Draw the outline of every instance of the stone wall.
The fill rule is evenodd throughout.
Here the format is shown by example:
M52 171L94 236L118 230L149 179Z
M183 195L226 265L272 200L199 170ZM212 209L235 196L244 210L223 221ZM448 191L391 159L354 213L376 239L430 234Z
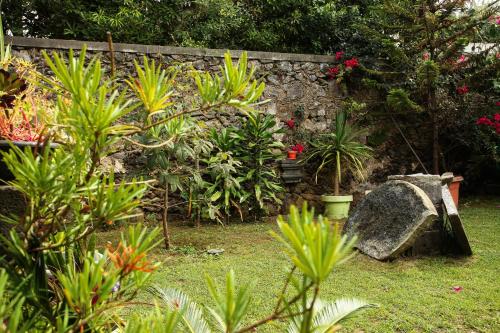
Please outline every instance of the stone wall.
M335 114L335 110L339 103L334 83L324 79L324 72L330 63L334 61L333 56L263 52L249 52L248 54L250 64L255 66L257 78L265 82L266 86L264 97L273 101L265 106L267 113L275 115L278 121L282 122L291 118L297 109L303 110L304 120L302 124L303 129L311 131L326 130ZM160 58L162 63L167 64L174 62L192 63L195 68L201 70L216 71L222 62L225 50L127 44L114 44L114 51L118 76L126 76L134 71L133 64L134 59L140 60L144 55L155 58ZM35 63L42 72L47 71L40 50L66 52L70 49L79 50L86 44L89 56L98 55L104 65L105 70L110 71L109 49L107 43L15 37L11 40L15 55ZM240 56L242 51L232 50L231 55L236 58Z

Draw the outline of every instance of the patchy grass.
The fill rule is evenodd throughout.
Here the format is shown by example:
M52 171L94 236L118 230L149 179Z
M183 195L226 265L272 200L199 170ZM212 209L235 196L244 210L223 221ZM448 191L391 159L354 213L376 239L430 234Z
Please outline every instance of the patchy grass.
M337 268L320 293L323 300L333 300L342 296L359 297L379 304L380 308L370 309L345 322L341 331L388 332L500 332L500 295L498 282L500 274L500 198L464 201L460 211L475 254L469 258L435 257L401 259L393 262L379 262L362 255L357 256L349 262ZM224 227L218 226L205 226L199 229L187 227L172 227L174 250L168 252L158 249L153 256L164 262L160 270L154 275L153 282L162 286L178 288L190 295L198 304L213 305L204 282L204 273L208 273L221 282L227 270L233 268L240 283L255 281L253 302L248 315L248 322L254 321L271 312L285 275L285 271L289 266L279 244L269 234L269 230L275 228L274 224L241 224ZM283 332L283 324L275 323L259 329L259 332ZM222 248L226 251L219 257L208 256L205 251L211 248ZM102 240L116 238L116 231L99 234ZM451 290L452 286L462 286L464 291L457 293Z

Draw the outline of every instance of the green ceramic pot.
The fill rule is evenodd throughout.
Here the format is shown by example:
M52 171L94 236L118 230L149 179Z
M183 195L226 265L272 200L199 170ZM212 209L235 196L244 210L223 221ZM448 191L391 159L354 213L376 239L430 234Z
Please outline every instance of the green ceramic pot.
M325 195L321 196L321 201L323 201L325 206L325 211L324 215L329 219L336 220L346 219L348 216L350 204L353 199L353 195L342 196Z

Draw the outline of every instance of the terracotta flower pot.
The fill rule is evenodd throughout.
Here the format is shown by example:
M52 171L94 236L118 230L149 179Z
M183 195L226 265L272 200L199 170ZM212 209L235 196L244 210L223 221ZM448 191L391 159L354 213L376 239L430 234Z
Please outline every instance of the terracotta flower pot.
M287 155L288 159L293 160L295 160L297 157L297 152L295 151L289 150L291 151L288 151Z
M449 190L450 192L456 207L458 208L459 200L459 193L460 183L464 180L463 177L459 176L455 176L457 177L453 177L453 179L450 185L449 186Z

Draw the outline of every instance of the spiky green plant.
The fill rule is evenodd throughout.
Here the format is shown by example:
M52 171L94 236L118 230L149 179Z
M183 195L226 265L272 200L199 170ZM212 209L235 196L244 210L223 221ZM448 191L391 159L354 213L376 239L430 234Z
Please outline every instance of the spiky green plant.
M357 128L349 124L347 120L347 114L344 110L337 113L335 121L335 130L329 133L319 135L316 140L310 141L311 147L305 161L320 161L316 171L316 181L320 171L326 168L333 170L334 195L338 196L340 192L340 187L342 172L347 170L351 171L354 175L362 179L364 178L364 161L372 156L372 148L364 144L359 141L361 137L367 134L366 130Z

